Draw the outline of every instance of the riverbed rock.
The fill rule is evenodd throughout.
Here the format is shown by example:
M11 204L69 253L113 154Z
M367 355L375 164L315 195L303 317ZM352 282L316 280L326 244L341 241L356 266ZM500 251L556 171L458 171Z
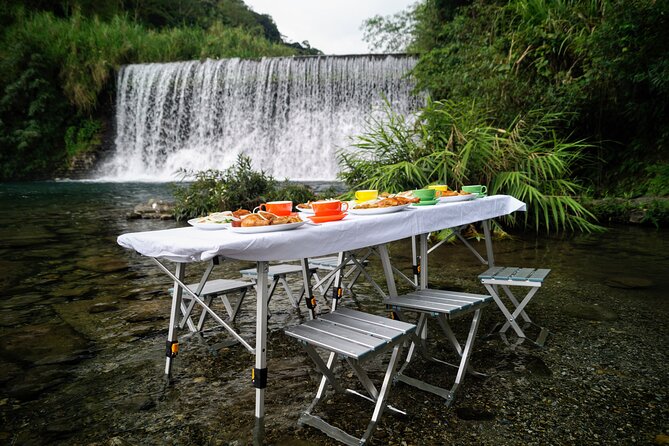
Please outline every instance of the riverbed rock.
M568 304L562 309L565 315L579 319L598 321L610 321L618 319L618 315L611 310L598 305L592 305L584 303L576 303L574 304Z
M15 329L4 337L0 352L18 360L35 364L70 363L78 361L87 355L89 346L87 340L69 326L65 324L44 323L24 326Z
M630 289L637 289L648 288L653 286L653 282L649 279L642 277L619 276L610 278L604 281L605 285L613 288Z
M110 312L119 310L119 308L116 304L119 302L101 302L103 303L98 303L91 306L88 310L89 314L94 314L106 312Z
M158 219L165 220L174 218L174 203L164 201L152 198L146 203L136 205L131 213L127 215L127 219Z
M105 257L93 256L77 261L77 267L90 271L102 273L108 273L124 271L128 268L128 264L126 260L115 257Z

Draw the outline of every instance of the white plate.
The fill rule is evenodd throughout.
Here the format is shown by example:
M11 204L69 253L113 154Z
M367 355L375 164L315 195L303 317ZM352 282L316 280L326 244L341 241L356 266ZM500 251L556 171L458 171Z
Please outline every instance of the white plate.
M477 198L477 194L470 194L466 195L457 195L442 197L438 198L441 203L450 203L471 200Z
M300 212L304 213L305 214L314 214L314 213L313 209L309 208L304 208L296 207L296 209Z
M411 204L406 204L404 205L387 207L379 208L359 209L351 208L347 211L351 214L362 215L372 215L385 214L397 212L407 208Z
M190 225L199 229L208 230L219 230L229 228L231 225L231 223L214 223L208 222L202 223L198 222L202 218L194 218L187 221Z
M305 224L305 220L300 222L274 225L262 226L238 227L230 227L229 230L233 232L247 234L258 233L283 231L295 229Z

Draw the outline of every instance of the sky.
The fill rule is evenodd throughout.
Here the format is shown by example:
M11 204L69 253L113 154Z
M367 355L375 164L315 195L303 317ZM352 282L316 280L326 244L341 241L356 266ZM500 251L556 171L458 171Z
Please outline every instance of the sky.
M363 33L360 28L364 20L378 14L384 16L393 14L416 2L416 0L245 0L243 1L257 13L271 15L281 34L285 36L284 40L291 42L300 42L307 40L311 46L320 50L327 55L335 55L369 53L367 45L362 39Z

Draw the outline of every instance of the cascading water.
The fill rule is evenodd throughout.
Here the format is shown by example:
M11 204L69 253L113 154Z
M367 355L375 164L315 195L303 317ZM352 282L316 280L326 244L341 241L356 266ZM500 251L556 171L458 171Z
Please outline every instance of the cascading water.
M417 60L408 56L376 56L370 55L291 58L264 58L260 60L227 59L158 64L142 64L123 66L118 75L115 153L102 167L100 175L106 179L124 181L173 181L179 168L194 171L209 169L224 169L232 165L240 152L250 157L256 169L261 169L278 179L305 180L334 180L337 172L336 151L350 146L350 137L364 131L366 121L388 101L394 111L410 115L424 100L412 94L414 85L407 75Z

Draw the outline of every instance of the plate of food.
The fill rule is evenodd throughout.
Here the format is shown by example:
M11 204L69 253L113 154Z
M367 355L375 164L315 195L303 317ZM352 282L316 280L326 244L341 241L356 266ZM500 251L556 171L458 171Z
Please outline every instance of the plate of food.
M477 198L477 194L475 194L464 192L456 192L451 195L443 195L438 199L442 203L450 203L471 200Z
M311 201L306 202L308 203L301 203L297 205L296 204L296 209L300 212L307 214L314 214L314 212L311 206Z
M267 212L259 212L241 216L240 220L233 223L229 228L232 232L248 234L259 233L284 231L296 229L306 223L298 215L280 216Z
M225 211L223 212L219 212L211 213L204 217L193 218L187 221L190 225L199 229L208 230L216 230L225 229L231 226L232 221L236 219L231 211Z

